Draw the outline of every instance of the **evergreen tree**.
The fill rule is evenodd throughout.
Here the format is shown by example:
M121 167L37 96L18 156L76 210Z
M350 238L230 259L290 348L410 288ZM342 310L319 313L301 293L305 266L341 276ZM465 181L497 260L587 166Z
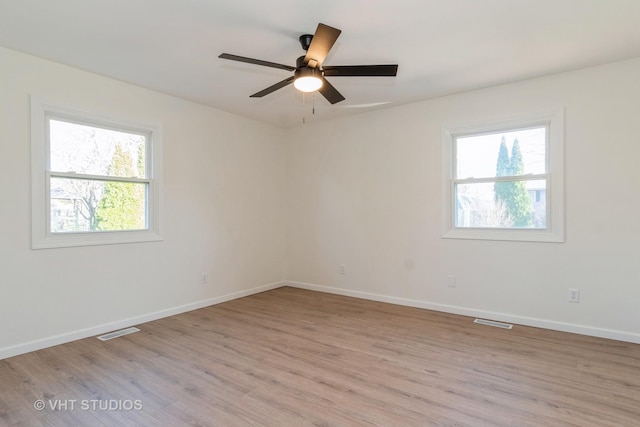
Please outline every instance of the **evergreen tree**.
M137 177L146 177L146 166L145 147L142 143L138 145L137 156L137 171L135 175Z
M496 167L496 177L501 177L509 175L510 162L505 137L503 136L501 140ZM494 185L495 198L496 202L500 202L507 203L510 197L510 182L496 182Z
M504 136L502 136L498 156L496 170L496 176L500 177L501 176L506 176L509 172L510 163L508 150L507 148L506 141Z
M512 146L511 155L509 162L508 170L508 175L515 176L524 174L524 166L522 154L519 143L518 139L516 138Z
M532 201L526 189L526 185L525 181L512 181L510 191L510 199L508 203L509 211L514 221L514 226L519 227L529 227L532 223ZM511 156L509 163L509 175L516 176L524 174L524 166L521 149L518 140L515 139L512 147Z
M100 201L96 214L97 230L122 230L141 229L145 228L144 217L144 190L140 184L113 181L105 184L103 197ZM126 177L138 176L138 172L134 170L133 160L130 154L123 150L120 146L116 146L109 169L110 175Z
M526 189L526 185L525 181L499 181L494 184L494 188L496 205L496 209L504 211L503 217L499 225L510 227L529 227L532 223L532 201ZM503 135L499 150L496 168L496 177L513 176L519 176L524 174L524 164L519 142L516 137L513 144L510 158L507 147L505 138Z

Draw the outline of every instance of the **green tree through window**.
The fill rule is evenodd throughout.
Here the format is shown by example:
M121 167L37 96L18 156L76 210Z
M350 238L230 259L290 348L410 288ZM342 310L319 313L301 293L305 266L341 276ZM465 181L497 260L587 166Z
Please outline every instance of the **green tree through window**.
M98 206L96 213L96 230L122 230L145 229L145 222L144 185L136 183L111 181L104 184L104 194ZM116 146L109 168L109 176L140 176L141 155L139 150L137 167L134 167L134 160L131 155L120 147Z
M532 201L527 191L525 181L519 180L511 180L509 181L498 181L494 184L495 198L497 204L503 204L506 209L506 217L503 221L503 226L523 227L528 227L532 225ZM523 175L525 171L521 149L517 138L514 140L511 151L511 156L509 156L505 138L504 135L501 140L497 161L496 170L496 177L515 177Z

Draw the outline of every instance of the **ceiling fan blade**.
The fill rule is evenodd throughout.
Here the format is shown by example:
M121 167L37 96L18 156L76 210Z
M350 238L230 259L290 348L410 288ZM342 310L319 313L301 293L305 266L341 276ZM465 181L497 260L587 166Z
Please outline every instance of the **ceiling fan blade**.
M314 68L321 66L332 47L341 33L341 30L319 23L310 45L304 59L304 64Z
M282 64L266 61L245 57L226 53L222 53L219 58L247 63L264 66L281 69L289 71L295 71L296 68L288 65Z
M318 90L332 105L339 102L345 100L344 96L332 85L325 79L323 77L323 83L322 87Z
M362 65L340 66L323 66L323 74L326 76L344 76L342 77L351 76L396 76L398 65L396 64L392 64L388 65Z
M259 98L269 94L290 84L294 81L295 78L296 77L292 76L271 86L250 96L250 97Z

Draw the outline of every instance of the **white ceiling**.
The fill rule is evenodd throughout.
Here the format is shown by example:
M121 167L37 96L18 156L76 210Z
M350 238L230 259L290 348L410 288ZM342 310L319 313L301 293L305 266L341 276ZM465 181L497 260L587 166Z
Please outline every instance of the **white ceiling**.
M303 116L308 120L319 120L387 106L396 105L543 75L640 56L640 0L212 0L0 0L0 45L279 126L289 127L301 124ZM290 76L287 71L219 59L218 55L223 52L291 65L304 53L298 41L300 34L314 32L318 22L342 29L341 36L325 61L326 65L399 63L398 77L334 77L328 79L347 99L332 106L320 95L303 97L292 85L260 99L248 96Z

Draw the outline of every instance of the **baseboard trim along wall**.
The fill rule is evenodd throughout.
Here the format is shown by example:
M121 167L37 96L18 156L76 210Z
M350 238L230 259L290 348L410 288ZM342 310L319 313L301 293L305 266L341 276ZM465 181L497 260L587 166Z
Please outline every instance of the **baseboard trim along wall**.
M116 330L133 326L190 311L218 304L285 286L286 282L275 282L266 285L221 296L195 302L117 321L66 333L17 345L0 349L0 360L22 354L61 344L102 334Z
M434 303L420 300L410 299L359 291L338 288L301 282L286 281L284 285L297 288L335 294L376 301L455 314L477 318L481 318L527 326L610 339L640 344L640 334L581 325L527 317L503 313L480 310L456 306Z
M171 308L93 327L74 331L50 337L0 349L0 360L22 354L65 343L98 335L198 309L286 286L303 289L340 295L406 306L504 322L515 324L616 340L640 344L640 334L619 331L514 315L435 303L419 300L403 298L373 293L293 281L281 281L213 298Z

